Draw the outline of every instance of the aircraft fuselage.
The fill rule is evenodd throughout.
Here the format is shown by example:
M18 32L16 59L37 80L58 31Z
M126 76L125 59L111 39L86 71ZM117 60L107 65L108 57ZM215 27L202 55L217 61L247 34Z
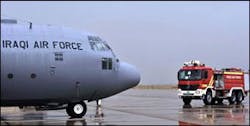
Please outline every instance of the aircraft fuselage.
M120 62L106 42L96 35L84 32L79 32L68 28L49 26L41 26L33 25L31 29L28 25L10 24L1 24L1 106L39 105L45 105L51 102L62 104L71 102L87 100L90 101L105 98L111 96L134 86L138 84L140 80L140 76L135 67L129 64L122 62Z

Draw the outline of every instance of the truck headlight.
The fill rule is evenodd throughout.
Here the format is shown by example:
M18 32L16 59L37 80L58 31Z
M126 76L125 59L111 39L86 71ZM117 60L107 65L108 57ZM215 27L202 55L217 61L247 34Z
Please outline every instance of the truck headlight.
M201 92L198 90L194 92L197 94L199 94Z
M183 92L180 90L178 90L178 94L181 94Z

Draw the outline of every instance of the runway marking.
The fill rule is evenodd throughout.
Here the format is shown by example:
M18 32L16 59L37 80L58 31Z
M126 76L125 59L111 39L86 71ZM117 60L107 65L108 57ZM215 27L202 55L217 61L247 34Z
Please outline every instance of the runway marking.
M132 111L124 110L116 109L107 107L103 107L101 108L106 109L116 111L127 113L137 115L144 116L152 118L162 119L165 120L176 121L178 123L180 121L184 121L182 120L174 119L160 116L147 114L143 113L136 112ZM189 123L196 124L192 122L191 122ZM91 107L93 107L92 105Z

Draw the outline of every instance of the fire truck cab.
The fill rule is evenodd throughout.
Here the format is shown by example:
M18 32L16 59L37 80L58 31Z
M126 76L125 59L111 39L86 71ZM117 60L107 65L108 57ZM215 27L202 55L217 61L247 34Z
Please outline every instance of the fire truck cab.
M244 98L247 94L247 90L245 88L247 84L244 82L244 78L249 76L244 76L244 72L240 69L236 68L227 68L219 70L215 70L210 67L208 67L196 60L193 60L189 62L185 62L183 67L178 71L178 96L184 100L182 101L186 104L190 104L193 98L194 99L202 99L205 104L208 105L215 104L215 102L222 103L224 99L228 100L230 104L239 103L241 103L244 99Z

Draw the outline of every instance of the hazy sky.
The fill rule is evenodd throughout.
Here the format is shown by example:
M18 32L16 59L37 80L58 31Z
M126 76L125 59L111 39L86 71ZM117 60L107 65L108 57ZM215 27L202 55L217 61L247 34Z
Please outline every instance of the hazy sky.
M178 1L174 2L162 1L155 2L145 1L137 2L129 1L107 2L65 2L54 2L46 1L44 2L34 1L32 2L1 2L1 16L31 21L35 24L50 24L71 27L77 30L82 30L91 32L99 35L108 42L120 60L128 62L136 66L141 73L141 84L173 84L177 83L177 72L184 62L192 59L196 59L206 64L215 68L234 67L242 67L245 71L249 70L249 1L231 2L227 1L219 2L213 2L207 1L199 2L187 1L189 2Z

